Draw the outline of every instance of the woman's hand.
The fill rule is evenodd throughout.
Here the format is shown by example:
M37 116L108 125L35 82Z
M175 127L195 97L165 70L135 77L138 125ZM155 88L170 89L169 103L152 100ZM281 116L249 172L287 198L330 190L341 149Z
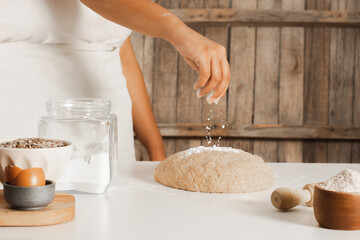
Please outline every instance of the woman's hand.
M187 33L183 33L180 29L176 34L181 34L182 36L173 41L173 44L189 65L199 73L199 79L194 85L194 89L197 90L197 95L199 98L208 94L208 98L207 99L209 103L218 103L227 90L230 82L230 70L226 55L226 48L208 39L196 32L190 29L185 29Z

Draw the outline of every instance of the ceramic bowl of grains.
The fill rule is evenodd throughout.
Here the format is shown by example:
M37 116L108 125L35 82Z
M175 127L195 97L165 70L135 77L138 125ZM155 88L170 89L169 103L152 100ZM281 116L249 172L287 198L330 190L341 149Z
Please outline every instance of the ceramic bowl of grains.
M356 171L348 169L346 169L324 182L316 184L314 190L314 200L313 207L315 218L322 227L340 230L360 230L360 173Z
M42 168L44 172L46 179L56 181L62 174L70 160L73 146L70 142L61 140L38 138L23 138L0 143L0 180L2 183L6 182L5 168L9 165L18 167L22 169L35 168Z

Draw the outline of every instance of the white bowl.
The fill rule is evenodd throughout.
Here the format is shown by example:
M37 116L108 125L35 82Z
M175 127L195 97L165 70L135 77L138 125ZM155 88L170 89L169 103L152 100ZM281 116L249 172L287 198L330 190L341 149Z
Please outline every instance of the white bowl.
M0 180L2 183L6 182L5 171L5 166L12 165L24 169L38 167L42 168L44 172L46 180L56 181L61 175L64 171L71 157L73 146L71 142L60 140L56 140L64 142L67 145L63 147L48 148L28 149L18 148L14 148L0 147Z

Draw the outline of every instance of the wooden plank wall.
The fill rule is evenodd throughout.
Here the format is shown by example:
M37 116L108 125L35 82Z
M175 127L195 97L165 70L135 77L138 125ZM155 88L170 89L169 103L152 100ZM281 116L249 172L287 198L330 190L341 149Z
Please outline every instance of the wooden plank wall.
M246 26L202 25L193 27L194 30L227 47L232 75L232 80L227 94L220 104L213 106L208 105L206 101L197 99L192 87L197 78L197 73L190 68L171 45L162 40L143 36L134 32L132 42L145 79L155 116L159 124L187 124L196 126L209 123L207 119L212 115L216 124L221 125L227 122L230 128L246 125L265 124L319 128L329 127L360 128L360 28L339 27ZM263 139L255 138L223 137L219 145L240 148L263 157L265 161L282 162L360 162L360 139L351 140L283 139ZM170 9L193 8L202 9L213 8L229 8L247 10L280 10L287 11L322 10L360 12L360 2L355 0L198 0L155 0L163 6ZM205 137L195 137L189 138L179 135L164 138L166 155L192 147L209 144ZM149 160L146 151L136 139L136 159L141 160ZM221 135L221 129L216 133Z

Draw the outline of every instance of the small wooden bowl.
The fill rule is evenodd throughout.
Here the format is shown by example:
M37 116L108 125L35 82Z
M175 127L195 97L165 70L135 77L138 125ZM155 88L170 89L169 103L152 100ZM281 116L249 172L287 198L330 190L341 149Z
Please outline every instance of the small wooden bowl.
M360 230L360 193L350 193L331 191L326 190L319 187L319 184L316 184L314 190L314 203L313 208L316 219L321 226L327 228L341 230Z

